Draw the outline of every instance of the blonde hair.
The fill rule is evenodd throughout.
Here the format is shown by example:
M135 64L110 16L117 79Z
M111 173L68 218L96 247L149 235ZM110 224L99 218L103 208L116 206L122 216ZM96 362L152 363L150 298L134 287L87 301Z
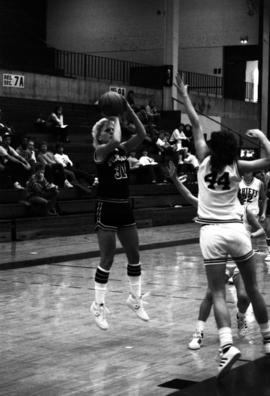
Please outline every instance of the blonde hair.
M109 120L106 118L101 118L100 120L96 122L92 128L93 145L95 149L99 145L99 141L98 143L99 136L103 128L108 122Z

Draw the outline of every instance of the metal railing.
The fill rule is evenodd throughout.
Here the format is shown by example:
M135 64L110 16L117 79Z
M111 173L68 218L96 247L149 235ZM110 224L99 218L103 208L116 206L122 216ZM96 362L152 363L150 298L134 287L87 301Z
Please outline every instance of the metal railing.
M89 54L60 50L51 48L53 55L54 68L58 73L66 77L89 79L100 79L112 81L118 81L124 84L130 84L130 75L133 68L140 68L149 67L149 65L133 62L104 57L97 56ZM187 71L179 71L183 76L185 83L189 85L189 89L195 92L218 97L223 97L224 88L223 87L224 81L222 76L209 75L205 74ZM253 101L254 93L254 85L251 83L246 83L246 101Z
M185 84L188 84L190 90L200 93L205 93L206 95L210 95L222 97L223 95L223 77L218 76L208 75L200 73L185 71L178 71L183 77Z
M54 63L55 69L61 71L65 77L81 78L86 79L103 79L113 81L118 81L129 84L130 80L130 70L135 67L143 67L147 65L134 62L127 61L103 57L82 53L73 52L54 49Z

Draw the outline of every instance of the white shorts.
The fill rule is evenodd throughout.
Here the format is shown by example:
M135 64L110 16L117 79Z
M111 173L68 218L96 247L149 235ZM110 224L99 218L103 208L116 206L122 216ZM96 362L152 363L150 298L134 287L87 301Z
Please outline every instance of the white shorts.
M225 224L214 224L202 226L200 232L200 246L204 260L205 265L223 264L227 261L227 257L229 254L235 262L240 263L248 259L254 255L249 234L242 223L227 223Z

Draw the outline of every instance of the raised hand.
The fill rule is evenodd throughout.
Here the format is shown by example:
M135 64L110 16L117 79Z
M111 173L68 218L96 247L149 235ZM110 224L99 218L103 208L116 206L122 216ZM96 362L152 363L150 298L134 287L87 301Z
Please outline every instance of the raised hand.
M175 78L175 83L173 83L174 85L177 89L180 95L183 97L188 95L188 90L187 92L188 86L189 85L185 85L183 80L180 74L178 73Z
M248 136L254 138L259 138L263 135L265 134L260 130L258 129L251 129L247 131L246 134Z

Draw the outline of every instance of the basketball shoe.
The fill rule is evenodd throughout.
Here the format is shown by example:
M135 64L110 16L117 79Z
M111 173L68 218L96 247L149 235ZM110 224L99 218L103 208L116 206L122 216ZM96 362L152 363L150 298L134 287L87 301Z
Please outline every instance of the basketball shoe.
M237 323L238 333L240 337L244 337L246 335L248 328L247 324L246 319L245 317L239 317L237 313L236 318L237 316Z
M218 373L217 378L219 379L226 375L236 361L240 358L241 354L239 350L235 347L231 346L226 352L220 351L220 361L218 369Z
M129 294L129 296L126 302L128 307L135 312L138 317L142 320L145 321L149 321L149 317L143 306L146 303L147 305L147 302L144 301L144 297L146 297L146 294L142 295L140 298L136 298L131 294Z
M91 305L90 310L93 315L95 322L99 328L103 330L107 330L109 326L106 318L106 314L109 313L108 307L107 309L104 304L96 304L95 300Z
M189 342L188 347L189 349L194 350L198 350L202 346L203 338L203 332L196 330L192 337L192 340Z

